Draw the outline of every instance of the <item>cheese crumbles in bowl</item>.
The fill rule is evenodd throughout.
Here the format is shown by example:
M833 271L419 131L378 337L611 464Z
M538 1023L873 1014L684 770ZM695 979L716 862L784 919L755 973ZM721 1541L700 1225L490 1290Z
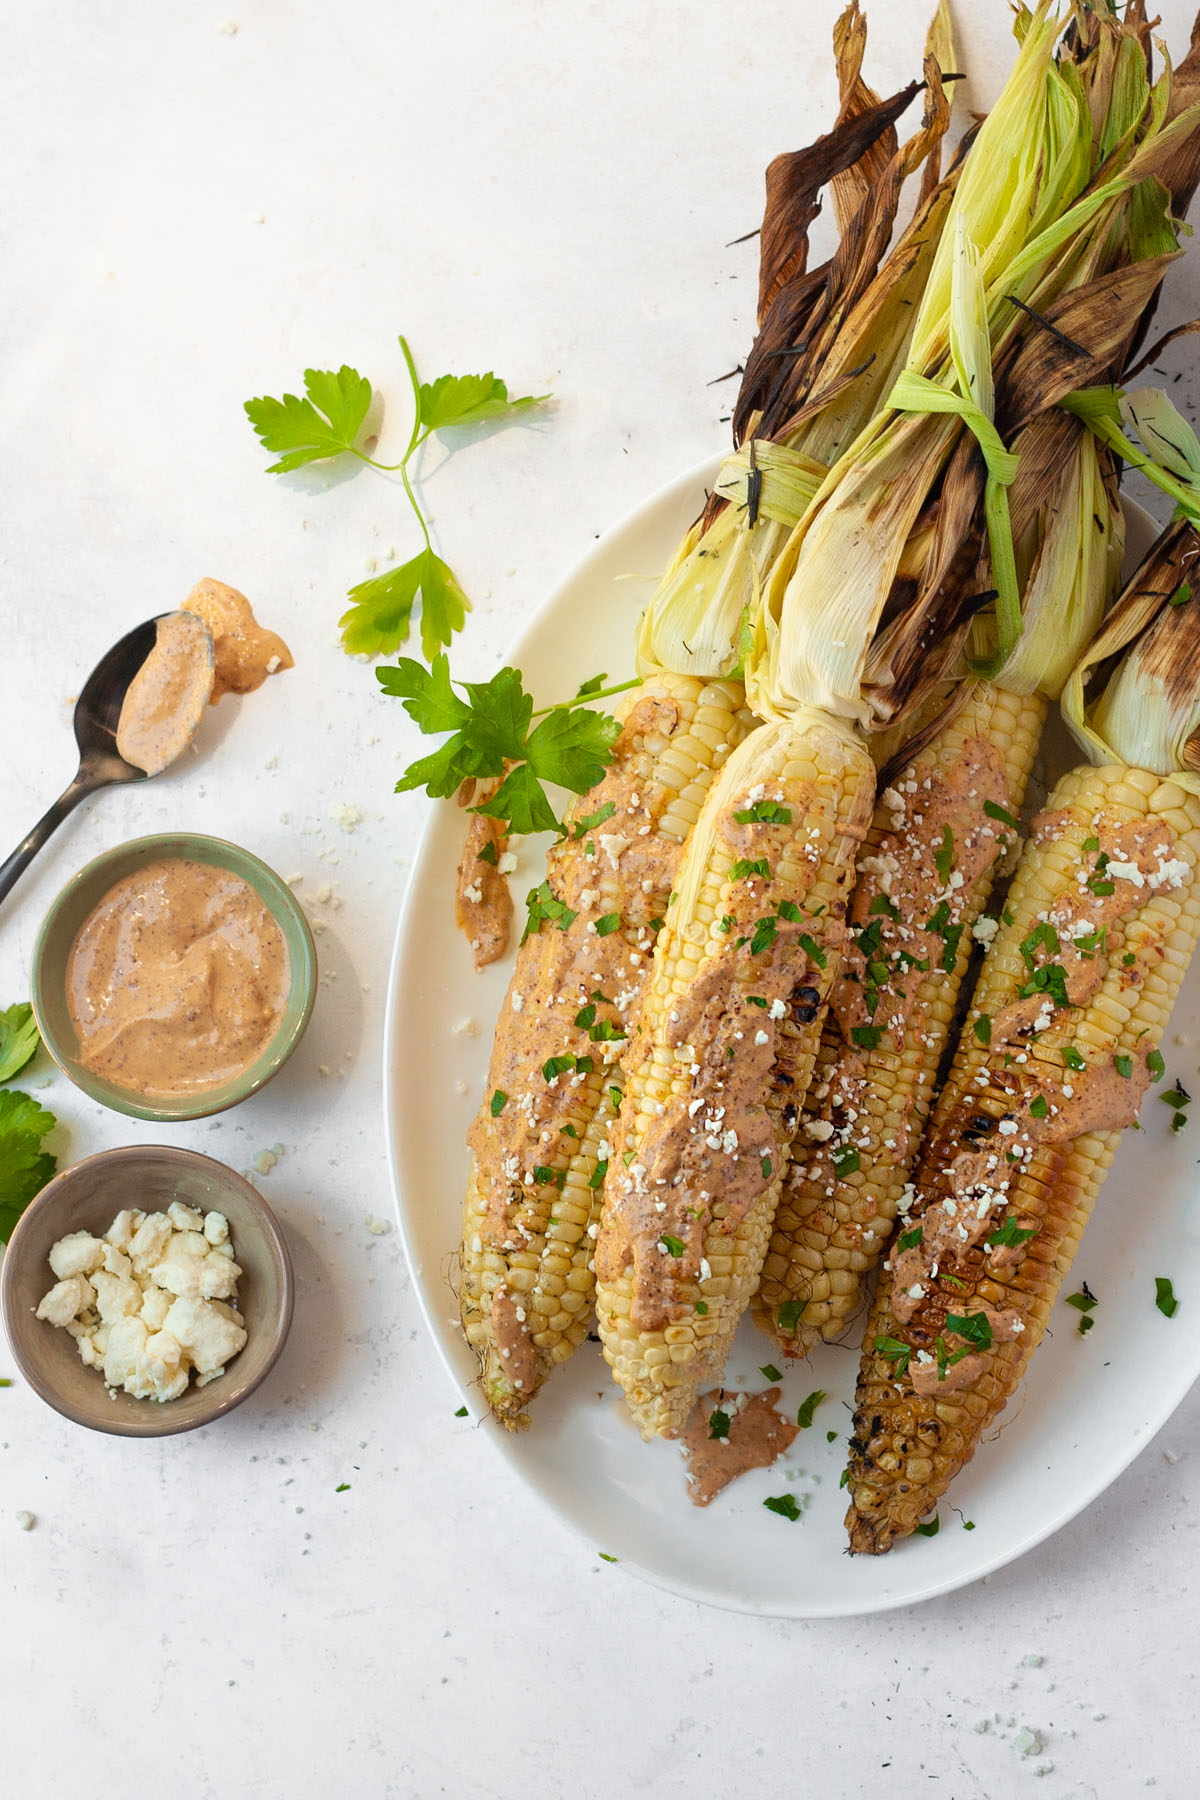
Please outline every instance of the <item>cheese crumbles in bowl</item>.
M189 1150L163 1146L131 1146L94 1155L55 1177L18 1220L0 1267L0 1299L10 1346L22 1378L61 1414L90 1428L125 1436L160 1436L193 1429L228 1412L254 1390L273 1366L286 1338L292 1317L293 1277L286 1242L275 1215L248 1181L221 1163Z

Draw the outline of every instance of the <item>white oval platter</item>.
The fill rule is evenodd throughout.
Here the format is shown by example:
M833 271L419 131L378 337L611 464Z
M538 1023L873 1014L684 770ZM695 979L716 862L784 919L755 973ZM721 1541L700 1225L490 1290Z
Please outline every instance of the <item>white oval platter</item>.
M485 1416L473 1356L461 1337L450 1277L468 1165L465 1134L485 1081L492 1028L509 979L512 957L477 975L453 918L453 892L464 817L450 800L434 805L400 918L389 982L384 1068L386 1134L402 1237L428 1327L470 1413L481 1420L479 1456L503 1455L534 1494L598 1551L680 1596L735 1610L794 1618L868 1614L953 1591L1019 1556L1078 1514L1122 1472L1176 1407L1200 1371L1200 1333L1190 1328L1191 1307L1200 1303L1200 1195L1192 1134L1170 1135L1168 1108L1147 1101L1144 1131L1126 1133L1065 1291L1085 1280L1100 1301L1090 1335L1079 1337L1079 1313L1060 1302L1021 1391L942 1505L937 1536L911 1538L880 1559L846 1555L840 1487L858 1357L856 1347L829 1346L784 1372L784 1403L794 1408L816 1388L828 1395L782 1462L739 1480L706 1510L690 1505L678 1446L642 1443L608 1377L598 1344L587 1343L535 1399L530 1430L509 1435ZM557 699L602 669L615 680L631 673L635 626L651 587L716 476L715 459L673 481L601 539L546 602L512 653L534 695ZM1177 1072L1188 1085L1197 1053L1173 1043L1200 1013L1199 967L1185 987L1164 1046L1168 1082ZM730 1387L762 1387L773 1346L744 1322L726 1372ZM542 878L545 840L526 840L514 884L517 895ZM1155 1307L1155 1276L1170 1275L1186 1317L1170 1321ZM791 1492L803 1508L796 1523L763 1507L765 1497ZM1149 545L1152 522L1130 508L1131 558Z

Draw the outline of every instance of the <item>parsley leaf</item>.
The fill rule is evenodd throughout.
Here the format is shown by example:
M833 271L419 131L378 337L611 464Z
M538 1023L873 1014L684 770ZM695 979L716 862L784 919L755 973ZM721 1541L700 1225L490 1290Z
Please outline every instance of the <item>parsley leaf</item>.
M797 1415L797 1424L800 1429L811 1427L816 1409L827 1396L826 1391L822 1390L815 1390L807 1396L800 1406Z
M523 396L509 399L506 383L490 372L482 375L441 376L431 383L422 383L419 390L419 422L427 433L452 427L474 425L498 418L510 418L549 399L549 394Z
M1156 1306L1168 1319L1173 1317L1179 1308L1179 1302L1175 1296L1171 1279L1159 1277L1155 1279L1156 1296L1155 1301Z
M933 1537L937 1535L940 1528L940 1517L936 1512L934 1516L929 1522L917 1524L914 1528L915 1533L927 1537Z
M709 1430L708 1435L711 1440L725 1440L729 1438L730 1424L730 1415L719 1409L713 1411L708 1418Z
M42 1140L56 1124L56 1117L20 1090L4 1089L0 1094L0 1242L6 1242L26 1206L49 1181L57 1166L54 1155L38 1150Z
M766 1509L793 1522L798 1521L802 1515L794 1495L790 1493L764 1499L763 1504Z
M794 1331L798 1323L806 1302L795 1299L788 1299L781 1303L778 1312L778 1323L781 1330L789 1333Z
M494 796L472 809L508 822L510 831L524 833L557 829L559 823L543 784L553 783L584 794L602 779L621 726L611 716L566 704L550 708L531 732L534 705L518 670L506 666L487 682L452 682L446 656L435 655L428 670L408 657L375 672L384 692L399 698L412 720L427 734L452 733L440 749L408 766L395 788L398 793L421 787L433 797L449 796L467 777L505 777ZM464 702L454 691L457 686L469 697Z
M772 1362L765 1365L762 1365L760 1371L769 1382L778 1382L782 1380L782 1373Z
M29 1003L17 1003L0 1012L0 1082L7 1082L24 1068L36 1051L40 1040Z
M344 364L337 372L309 369L304 372L305 399L288 393L280 400L268 397L253 398L243 407L263 447L281 457L267 469L268 474L287 473L310 463L354 451L356 438L362 427L373 395L370 383L354 369Z
M427 546L407 563L352 587L347 597L353 603L340 619L343 646L348 654L392 654L409 635L413 607L419 595L421 602L421 637L423 653L430 661L462 626L471 604L449 565Z
M898 1378L907 1371L912 1354L911 1346L890 1336L877 1336L874 1341L874 1351L883 1356L894 1364L894 1373Z

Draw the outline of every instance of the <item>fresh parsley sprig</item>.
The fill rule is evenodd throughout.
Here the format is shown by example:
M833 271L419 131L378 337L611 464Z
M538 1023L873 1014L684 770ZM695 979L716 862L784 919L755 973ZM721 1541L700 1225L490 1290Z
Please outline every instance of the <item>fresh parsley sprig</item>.
M412 720L428 735L451 734L439 749L411 764L395 785L398 793L421 787L433 797L451 796L465 779L505 777L494 795L473 809L505 821L515 834L563 829L542 784L550 782L582 795L601 781L620 727L616 719L573 701L535 710L519 671L505 666L488 682L458 682L451 678L447 656L438 654L429 669L410 657L375 671L385 693L399 697ZM635 680L608 688L585 682L587 701L603 699L637 685Z
M431 435L450 428L472 427L492 421L508 422L548 399L549 395L509 396L505 382L493 374L438 377L433 383L421 383L408 343L402 334L399 339L413 393L414 417L407 447L399 461L389 465L369 455L359 444L374 393L369 380L347 364L336 371L308 369L304 374L304 396L256 397L243 407L262 445L279 458L267 468L269 474L287 473L316 462L348 455L381 472L399 475L424 540L424 547L408 562L349 589L351 605L340 620L343 646L349 654L392 654L409 637L413 608L419 596L422 651L430 662L462 626L471 602L448 564L433 551L428 525L413 487L410 465Z

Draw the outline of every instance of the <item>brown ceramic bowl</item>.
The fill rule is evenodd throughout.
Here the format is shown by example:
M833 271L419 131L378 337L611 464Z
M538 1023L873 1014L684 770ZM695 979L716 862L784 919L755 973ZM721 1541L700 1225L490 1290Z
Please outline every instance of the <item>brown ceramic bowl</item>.
M78 1424L114 1435L149 1438L199 1428L233 1409L257 1387L276 1362L290 1329L294 1298L291 1259L280 1226L266 1203L248 1182L221 1163L188 1149L149 1145L120 1148L93 1155L57 1175L27 1208L12 1234L0 1268L0 1305L11 1351L22 1377L52 1407ZM100 1371L84 1366L69 1332L36 1318L36 1306L55 1281L47 1256L60 1237L83 1229L101 1237L121 1209L164 1210L176 1198L204 1212L216 1209L227 1217L236 1259L243 1271L237 1288L248 1341L222 1376L199 1388L193 1382L178 1399L162 1402L108 1391Z

